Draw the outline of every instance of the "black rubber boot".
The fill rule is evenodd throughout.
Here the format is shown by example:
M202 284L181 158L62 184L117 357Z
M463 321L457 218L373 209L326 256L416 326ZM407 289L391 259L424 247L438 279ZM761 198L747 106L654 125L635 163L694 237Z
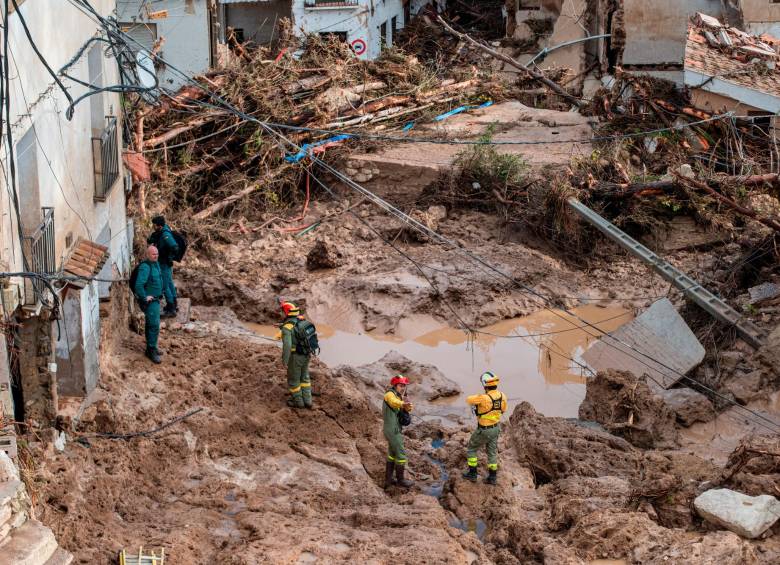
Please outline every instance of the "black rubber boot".
M396 483L396 482L393 476L394 468L394 462L390 461L386 461L386 468L384 486L384 490L388 489L392 485Z
M405 488L409 488L413 486L414 482L410 480L405 479L405 465L395 465L396 477L396 484L400 487Z
M478 472L477 467L473 467L469 466L467 471L462 474L463 478L464 478L472 482L476 482L478 478Z
M497 470L489 470L489 472L488 476L484 479L484 483L491 485L496 485L497 483Z
M177 309L175 303L170 304L167 303L159 317L163 318L171 318L176 317L177 313Z
M158 364L162 362L158 351L154 348L147 347L145 354L153 363Z

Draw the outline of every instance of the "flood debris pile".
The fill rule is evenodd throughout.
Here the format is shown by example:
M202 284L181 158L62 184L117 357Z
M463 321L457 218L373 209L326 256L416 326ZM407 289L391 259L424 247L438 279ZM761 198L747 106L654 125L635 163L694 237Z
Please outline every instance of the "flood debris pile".
M143 150L150 165L154 189L147 198L150 207L163 209L181 224L204 226L228 217L228 225L235 225L243 216L239 231L257 228L260 211L279 211L291 203L302 201L308 190L300 164L310 154L344 155L361 143L353 137L302 130L280 130L292 144L274 139L262 125L231 113L206 94L206 88L253 119L302 128L317 128L379 131L427 119L467 102L477 102L501 97L500 84L492 82L489 72L437 68L399 50L392 50L376 61L359 61L346 45L336 40L310 37L300 59L261 48L227 67L196 78L200 86L188 85L156 106L142 110L136 123L136 150Z

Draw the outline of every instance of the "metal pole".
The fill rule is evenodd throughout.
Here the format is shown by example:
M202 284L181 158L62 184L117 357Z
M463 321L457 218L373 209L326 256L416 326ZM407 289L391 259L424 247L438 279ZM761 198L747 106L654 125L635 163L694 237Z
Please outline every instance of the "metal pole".
M690 299L716 319L729 325L733 325L742 338L753 347L757 349L763 345L765 334L761 329L727 304L687 275L644 246L575 198L569 198L567 202L571 208L610 239L637 257L649 266L664 279L674 285Z

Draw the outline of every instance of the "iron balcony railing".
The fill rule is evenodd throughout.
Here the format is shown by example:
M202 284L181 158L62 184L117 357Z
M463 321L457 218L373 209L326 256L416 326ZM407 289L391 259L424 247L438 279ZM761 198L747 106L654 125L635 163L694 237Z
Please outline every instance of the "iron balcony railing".
M119 176L119 158L118 149L117 118L112 116L107 118L108 122L100 137L92 137L92 145L95 188L95 200L104 200Z
M354 8L359 6L359 0L305 0L304 5L308 8Z
M42 207L43 221L30 235L24 238L25 248L30 270L35 273L52 274L56 272L54 209L50 207ZM26 297L27 304L34 303L45 292L46 286L38 277L26 280L31 284L33 295Z

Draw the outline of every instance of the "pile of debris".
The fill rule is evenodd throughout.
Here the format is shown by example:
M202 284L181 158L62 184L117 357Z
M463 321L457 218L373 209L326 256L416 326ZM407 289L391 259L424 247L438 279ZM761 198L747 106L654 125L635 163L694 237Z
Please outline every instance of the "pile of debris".
M298 200L305 186L305 168L300 165L310 153L344 154L359 145L358 139L317 130L384 131L397 126L399 131L417 121L423 121L467 103L501 99L502 88L489 71L479 71L475 68L443 70L396 49L387 51L379 60L366 62L357 59L346 44L332 38L310 38L302 56L292 56L283 48L278 54L262 48L245 54L235 64L197 78L198 85L186 85L178 93L140 111L135 122L134 151L125 158L151 170L145 180L154 179L155 193L143 196L141 204L173 215L185 229L191 219L198 220L200 227L225 229L225 215L230 216L228 227L244 216L245 229L259 219L257 211L276 211ZM289 142L274 138L256 120L289 126L281 131ZM217 102L217 96L245 114L238 115Z

